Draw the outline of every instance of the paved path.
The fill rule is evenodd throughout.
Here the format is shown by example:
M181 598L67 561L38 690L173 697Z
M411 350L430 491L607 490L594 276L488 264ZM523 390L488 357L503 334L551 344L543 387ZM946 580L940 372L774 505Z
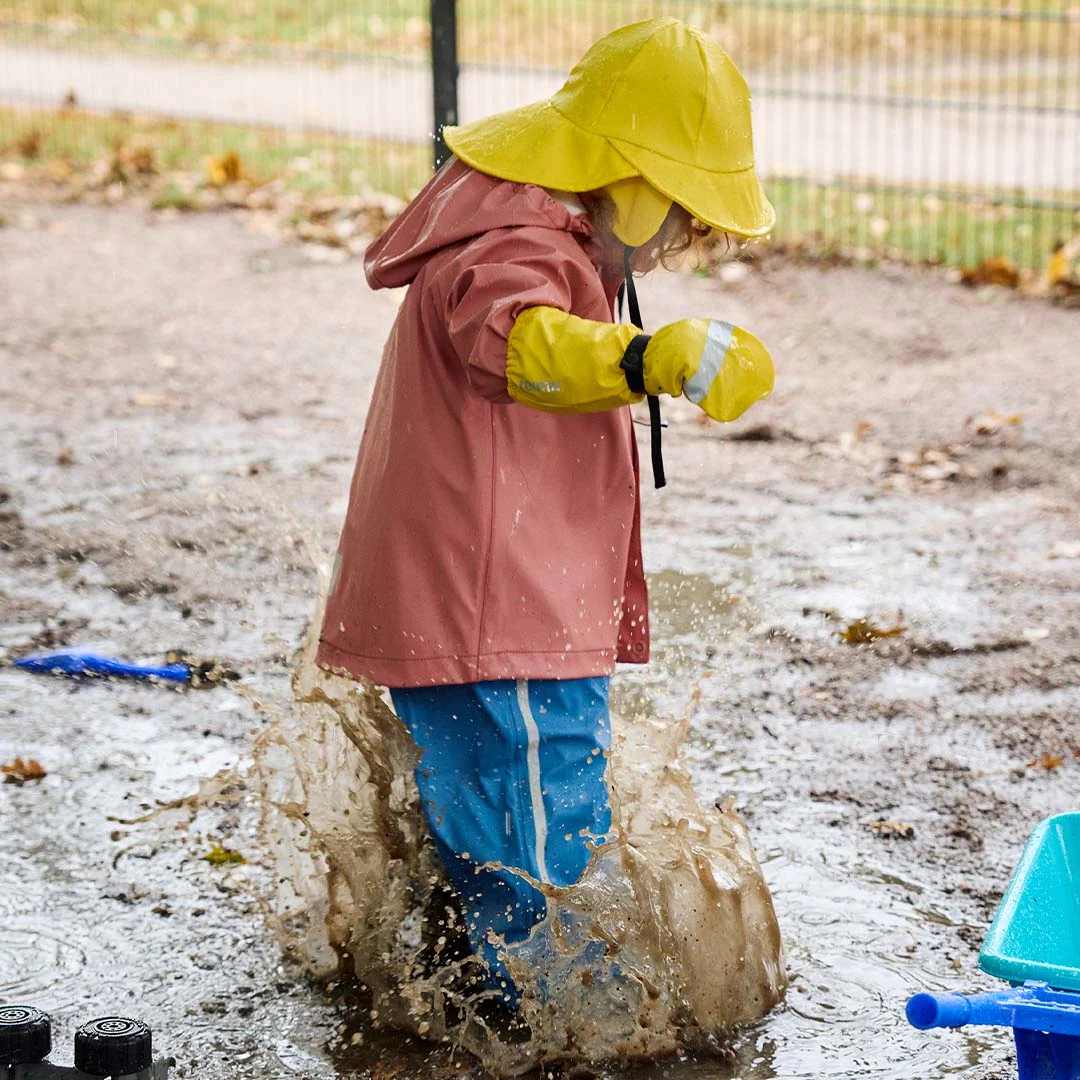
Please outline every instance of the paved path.
M71 89L85 107L284 127L306 126L349 134L410 141L427 139L431 128L431 79L426 66L372 61L331 67L308 64L211 63L0 45L0 101L54 106ZM975 113L959 107L898 107L882 103L815 101L809 94L829 87L823 79L800 94L773 94L766 79L750 79L756 87L755 124L759 160L764 175L793 174L829 179L840 177L872 178L882 182L1018 189L1043 193L1080 191L1080 111L1072 115ZM562 81L559 73L464 69L460 86L462 119L467 120L550 95Z

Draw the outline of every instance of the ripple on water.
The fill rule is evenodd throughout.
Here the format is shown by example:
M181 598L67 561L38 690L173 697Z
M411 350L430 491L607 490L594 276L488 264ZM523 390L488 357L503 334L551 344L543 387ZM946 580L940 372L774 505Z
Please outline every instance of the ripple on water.
M828 851L808 834L802 847L773 851L764 863L787 940L791 983L785 1005L742 1037L735 1048L736 1062L714 1076L759 1080L776 1077L876 1077L882 1080L930 1080L961 1075L995 1043L963 1032L926 1033L913 1030L902 1013L907 997L919 990L956 990L958 975L943 969L940 954L930 963L919 945L927 937L927 919L908 899L923 890L917 883L899 881L864 866L853 853Z
M37 916L40 924L45 913L53 911L66 900L64 892L52 887L59 879L67 880L65 874L54 866L54 849L50 841L36 836L28 838L24 847L17 851L5 852L5 858L0 868L0 928L9 926L15 916Z
M24 913L32 912L39 909L38 901L40 897L36 890L26 888L24 884L17 880L8 880L0 879L0 926L5 925L12 916Z
M0 928L0 1001L33 1003L46 1002L52 1007L76 1001L85 994L85 989L79 985L87 964L86 952L79 944L67 939L56 928L43 926L32 916L5 917Z

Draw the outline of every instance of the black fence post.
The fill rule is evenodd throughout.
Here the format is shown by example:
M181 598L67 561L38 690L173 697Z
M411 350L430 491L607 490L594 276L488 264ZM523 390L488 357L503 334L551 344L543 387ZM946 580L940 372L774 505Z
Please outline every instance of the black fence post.
M456 0L431 0L430 6L431 24L431 48L434 112L434 160L436 169L440 167L450 154L442 135L443 126L456 124L458 120L457 84L458 80Z

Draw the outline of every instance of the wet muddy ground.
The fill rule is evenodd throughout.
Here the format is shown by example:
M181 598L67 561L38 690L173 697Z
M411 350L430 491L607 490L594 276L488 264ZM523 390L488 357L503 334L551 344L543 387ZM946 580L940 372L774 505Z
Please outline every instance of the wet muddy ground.
M737 280L668 274L643 284L641 302L651 326L682 314L718 315L752 328L774 347L777 394L731 427L705 426L683 401L668 406L668 489L643 491L657 646L653 665L618 676L620 708L681 716L699 691L689 756L703 798L734 797L749 823L785 932L792 983L786 1006L737 1040L730 1056L644 1066L638 1075L722 1080L776 1077L989 1078L1009 1064L1005 1032L917 1034L902 1022L903 1001L916 988L972 990L993 984L975 965L982 936L1031 826L1080 802L1080 423L1079 317L1003 291L967 292L929 271L807 267L771 261ZM382 341L396 313L396 297L367 290L361 268L254 234L239 215L154 219L139 211L19 204L0 196L0 503L0 655L7 659L60 644L92 645L129 658L156 660L172 647L224 660L266 705L288 705L288 674L317 590L312 553L333 547ZM183 1075L204 1078L426 1075L425 1050L364 1031L354 1047L342 1047L340 1006L285 966L261 913L257 806L241 780L199 812L180 806L147 823L128 823L245 760L268 712L227 687L196 693L125 683L77 684L0 668L0 763L36 758L46 777L0 787L0 999L36 1004L55 1014L57 1059L68 1060L73 1027L95 1015L119 1011L147 1019ZM863 645L840 637L858 618L901 633ZM248 860L220 865L204 859L216 843Z

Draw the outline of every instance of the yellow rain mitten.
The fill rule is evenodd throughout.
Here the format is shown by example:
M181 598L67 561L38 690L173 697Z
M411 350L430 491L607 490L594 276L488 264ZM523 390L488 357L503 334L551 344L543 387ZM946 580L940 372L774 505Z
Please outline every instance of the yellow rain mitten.
M650 394L684 395L716 421L730 421L739 417L753 404L771 393L774 383L774 367L768 351L757 338L744 329L719 320L684 319L662 327L652 335L643 353L642 372L644 389Z
M539 306L526 309L518 316L508 336L506 369L508 393L517 402L540 410L559 413L579 413L605 411L641 401L643 394L631 392L620 364L629 344L642 332L632 325L607 323L584 319L552 307Z
M508 335L506 369L508 392L513 401L544 411L560 413L598 412L640 402L645 394L684 395L716 421L733 421L773 389L774 371L771 357L762 343L748 331L719 320L685 319L665 326L649 337L631 324L612 324L579 318L556 308L539 306L523 310Z

